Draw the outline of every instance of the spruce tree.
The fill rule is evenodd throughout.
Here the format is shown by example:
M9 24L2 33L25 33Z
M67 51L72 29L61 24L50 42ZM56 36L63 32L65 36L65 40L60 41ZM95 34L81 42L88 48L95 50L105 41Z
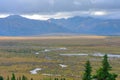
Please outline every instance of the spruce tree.
M53 79L56 80L60 80L57 78Z
M30 79L33 80L33 78Z
M61 78L61 80L67 80L65 78Z
M0 80L4 80L5 79L1 76L0 75Z
M12 80L16 80L15 75L13 72L11 79Z
M7 80L10 80L9 77L10 76L7 76Z
M92 68L90 62L91 61L87 61L85 65L85 70L82 80L92 80L91 73L92 72Z
M22 80L27 80L27 77L23 75L22 78Z
M93 77L96 78L98 80L116 80L117 75L116 74L112 74L109 72L112 68L109 63L108 61L108 57L107 54L105 54L102 61L102 67L98 70L97 71L96 75Z
M19 77L19 80L21 80L21 77Z

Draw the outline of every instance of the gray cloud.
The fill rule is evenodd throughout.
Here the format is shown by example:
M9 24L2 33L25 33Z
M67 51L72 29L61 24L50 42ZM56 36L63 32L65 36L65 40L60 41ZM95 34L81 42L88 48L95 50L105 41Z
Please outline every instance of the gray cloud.
M104 10L108 11L106 10L120 9L120 0L1 0L0 3L0 13L3 14L1 13L16 14L46 14L44 13L49 14L59 12L65 12L78 11L82 11L93 10L91 9L96 10Z

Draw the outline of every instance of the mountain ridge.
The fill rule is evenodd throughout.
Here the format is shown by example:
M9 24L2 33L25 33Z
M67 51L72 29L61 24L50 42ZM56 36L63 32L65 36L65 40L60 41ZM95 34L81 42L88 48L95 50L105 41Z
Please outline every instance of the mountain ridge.
M0 31L0 35L7 36L23 36L36 35L50 33L57 33L55 32L60 33L67 33L68 31L67 29L57 25L53 23L49 23L48 21L42 21L29 19L19 16L14 15L16 16L11 15L13 16L9 16L5 18L0 19L0 28L1 26Z
M60 34L58 33L67 34L80 34L97 35L120 35L120 19L102 19L90 17L81 17L77 16L66 19L51 19L44 21L46 20L36 20L30 19L17 15L13 15L9 16L5 18L0 18L0 36L25 36L38 35L51 34L55 33L53 34Z

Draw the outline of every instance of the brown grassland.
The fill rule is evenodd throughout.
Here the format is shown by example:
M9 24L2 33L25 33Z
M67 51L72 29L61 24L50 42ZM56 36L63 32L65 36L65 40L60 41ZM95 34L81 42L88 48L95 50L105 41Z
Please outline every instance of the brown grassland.
M91 55L95 53L112 54L116 54L120 55L120 37L118 36L47 36L45 37L0 37L0 75L5 76L3 77L11 76L12 73L14 73L18 76L24 75L28 77L29 78L34 78L34 80L39 80L44 78L48 78L61 77L67 78L67 80L81 80L82 75L84 70L84 66L85 62L89 59L91 62L93 69L93 73L91 74L94 74L101 64L102 57L96 57ZM110 72L113 72L119 75L117 79L118 80L120 80L120 58L109 58L109 61L112 67L112 71ZM62 56L59 54L88 54L88 56ZM35 69L36 68L42 68L42 70L37 72L39 73L37 74L32 74L28 71ZM61 64L67 65L67 67L63 68L58 65ZM53 74L50 76L45 76L42 74ZM40 54L35 54L37 52ZM49 51L44 51L47 50Z

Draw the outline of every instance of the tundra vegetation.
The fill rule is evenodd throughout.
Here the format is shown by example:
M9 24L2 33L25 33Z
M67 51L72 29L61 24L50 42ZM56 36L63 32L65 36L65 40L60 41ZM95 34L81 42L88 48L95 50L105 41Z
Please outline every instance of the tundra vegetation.
M6 38L0 37L0 75L1 75L0 79L4 78L4 80L11 80L12 75L10 74L14 73L15 74L15 78L22 78L23 74L28 80L32 80L53 79L53 80L56 78L61 79L65 78L67 80L81 80L83 79L84 71L84 65L88 59L92 68L91 73L91 78L95 77L98 78L98 74L102 72L101 70L103 69L101 61L102 56L101 55L107 54L109 63L112 67L111 72L110 70L109 72L110 68L108 69L109 75L112 75L116 80L120 80L120 67L119 69L120 63L120 37L118 36L77 36L75 37L71 36L67 37L65 36L61 36L59 37L42 37L36 38L32 37L30 38L22 37L18 38L14 37L8 37ZM41 69L35 74L31 74L30 70L31 71L35 69ZM118 75L117 79L115 74L111 74L111 73L115 73ZM97 54L97 56L93 56L93 54ZM68 54L67 56L65 55L60 55L63 54ZM69 54L75 54L71 56ZM60 66L61 64L62 66L62 67ZM80 55L75 55L78 54ZM101 69L100 67L101 65Z
M106 54L105 53L104 58L102 62L102 67L100 67L98 71L95 73L97 74L92 77L91 72L92 72L92 68L90 62L91 61L87 61L85 65L85 69L84 73L83 78L82 80L94 80L92 79L99 80L116 80L117 74L114 73L112 74L108 71L111 70L112 67L110 65L107 58L108 58ZM21 77L16 78L14 73L13 72L11 79L10 79L8 75L7 80L28 80L28 78L25 76L24 75ZM0 80L4 80L5 79L1 76L0 75ZM58 78L54 78L53 80L58 80L60 79ZM60 80L66 80L65 78L61 78ZM50 77L50 79L46 79L48 80L52 80ZM31 80L33 80L33 78L29 79Z

